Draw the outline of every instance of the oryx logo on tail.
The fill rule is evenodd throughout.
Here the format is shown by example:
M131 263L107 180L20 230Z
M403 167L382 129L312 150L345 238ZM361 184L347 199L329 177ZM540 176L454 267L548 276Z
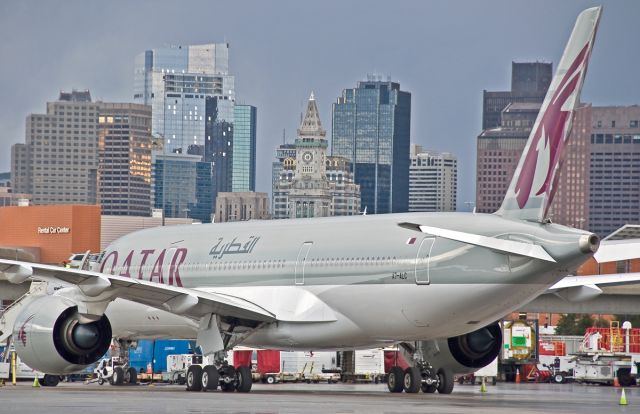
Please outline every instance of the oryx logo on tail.
M570 127L570 119L574 105L570 98L576 98L575 93L580 80L583 66L586 62L589 45L587 44L578 55L555 91L534 133L532 141L525 156L524 164L515 187L517 201L520 208L524 207L530 196L533 188L536 196L546 192L552 199L555 188L551 185L565 145ZM545 214L548 206L545 206Z
M580 14L545 98L501 207L497 214L515 219L541 221L545 219L555 193L562 163L563 154L571 129L573 113L579 102L580 94L601 12L601 8L591 8Z

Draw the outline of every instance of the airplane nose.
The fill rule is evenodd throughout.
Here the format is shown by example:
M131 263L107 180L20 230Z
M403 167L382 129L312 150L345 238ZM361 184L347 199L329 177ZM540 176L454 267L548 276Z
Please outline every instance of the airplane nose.
M587 234L580 237L579 242L579 247L581 252L586 253L595 253L598 249L600 241L599 237L595 234Z

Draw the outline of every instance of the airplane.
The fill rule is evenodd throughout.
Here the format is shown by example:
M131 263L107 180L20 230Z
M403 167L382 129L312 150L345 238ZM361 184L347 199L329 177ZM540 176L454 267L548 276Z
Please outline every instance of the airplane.
M572 272L599 249L598 235L552 223L547 217L572 123L572 115L578 103L601 14L600 6L580 13L500 209L495 214L463 213L408 213L208 224L154 228L132 233L112 242L101 255L99 271L63 268L19 261L0 260L0 272L13 284L39 279L62 284L52 293L35 298L18 312L12 332L16 350L24 362L35 369L57 375L78 371L102 357L114 337L120 340L159 336L194 338L205 355L215 355L215 364L188 368L187 389L194 391L221 388L226 391L248 392L251 388L251 372L225 365L225 352L236 345L289 350L308 350L370 348L398 344L412 366L404 370L396 366L388 373L389 392L452 393L454 373L472 372L494 360L503 344L498 319L535 299ZM580 288L579 282L563 287Z

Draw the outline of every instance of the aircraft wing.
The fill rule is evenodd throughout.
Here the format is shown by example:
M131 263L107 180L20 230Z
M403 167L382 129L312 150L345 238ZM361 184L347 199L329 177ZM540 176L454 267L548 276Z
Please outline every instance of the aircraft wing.
M562 289L574 288L584 286L594 286L598 287L619 286L636 284L640 284L640 273L626 273L622 274L612 274L588 276L567 276L548 289L548 293L554 293Z
M635 259L640 258L640 239L625 239L623 240L605 240L601 242L597 252L594 254L594 258L597 262L602 263Z
M567 276L551 287L543 294L519 309L525 312L558 313L639 314L640 310L638 304L640 300L640 273L628 273L624 274L616 274L585 276Z
M124 277L77 269L0 259L0 273L4 275L9 282L19 284L31 279L39 280L60 281L77 286L88 298L122 298L188 317L199 319L211 314L259 322L271 322L276 320L274 314L255 304L244 299L217 293L209 293L187 288L163 285L151 282Z

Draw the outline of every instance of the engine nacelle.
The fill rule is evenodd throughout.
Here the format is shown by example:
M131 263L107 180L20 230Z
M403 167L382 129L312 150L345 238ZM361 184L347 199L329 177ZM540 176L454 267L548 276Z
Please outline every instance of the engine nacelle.
M13 330L13 338L16 350L22 361L32 368L45 373L62 375L79 371L100 359L108 351L112 337L112 331L110 321L104 315L94 322L82 323L75 303L69 299L59 296L44 296L27 305L17 318Z
M423 348L426 360L430 362L435 368L449 368L453 373L460 374L470 373L489 364L499 355L502 345L502 332L500 324L496 323L467 334L446 339L441 339L434 341L429 341L423 344Z

